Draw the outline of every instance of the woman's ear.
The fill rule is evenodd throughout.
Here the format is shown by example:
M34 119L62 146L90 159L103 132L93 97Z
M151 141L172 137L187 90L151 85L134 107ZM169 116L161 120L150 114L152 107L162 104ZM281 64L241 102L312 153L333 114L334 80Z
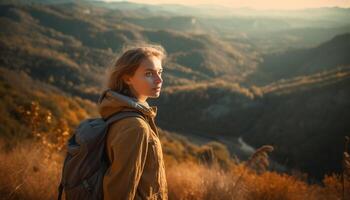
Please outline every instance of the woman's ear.
M123 75L122 77L122 81L123 80L125 84L130 85L131 83L130 78L131 77L127 75Z

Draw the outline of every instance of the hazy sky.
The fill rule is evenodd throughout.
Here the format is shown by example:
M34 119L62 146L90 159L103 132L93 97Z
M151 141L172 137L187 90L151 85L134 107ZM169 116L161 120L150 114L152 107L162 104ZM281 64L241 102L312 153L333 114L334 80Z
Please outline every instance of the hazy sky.
M301 9L305 8L326 7L335 7L333 6L342 7L350 7L350 0L214 0L157 0L129 0L129 2L145 3L154 4L182 4L187 5L210 4L214 4L223 6L228 7L235 7L233 8L242 7L246 7L258 9ZM120 1L118 0L103 0L106 1Z

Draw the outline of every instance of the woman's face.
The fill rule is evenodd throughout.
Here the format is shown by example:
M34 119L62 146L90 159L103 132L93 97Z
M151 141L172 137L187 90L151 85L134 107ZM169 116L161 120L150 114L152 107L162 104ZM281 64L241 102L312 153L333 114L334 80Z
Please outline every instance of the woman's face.
M131 91L139 101L145 102L148 97L155 98L159 97L162 84L163 81L161 77L163 68L162 70L161 60L158 58L153 56L143 60L140 65L135 72L133 76L124 76L124 80L129 86Z

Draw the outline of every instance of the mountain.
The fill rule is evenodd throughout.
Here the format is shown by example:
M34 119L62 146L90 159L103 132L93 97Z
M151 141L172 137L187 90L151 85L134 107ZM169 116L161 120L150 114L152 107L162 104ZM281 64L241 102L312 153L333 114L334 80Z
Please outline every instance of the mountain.
M347 121L350 117L348 113L350 106L350 66L348 53L350 42L348 33L336 37L324 43L316 48L299 50L294 54L282 53L279 58L275 55L266 55L270 59L265 61L252 74L264 81L230 83L220 80L210 83L206 82L194 84L190 86L176 86L167 88L157 103L162 108L159 112L159 124L166 129L226 141L241 137L248 143L256 147L266 144L272 144L279 150L272 157L281 164L291 168L307 172L310 176L319 179L326 173L341 170L341 164L344 138L350 131ZM253 83L267 83L259 86ZM283 68L280 70L272 66Z
M246 131L242 138L247 142L256 146L267 143L275 145L277 151L275 157L278 162L293 168L308 172L309 176L320 178L326 173L330 174L334 171L341 171L342 153L344 150L344 137L349 135L350 131L350 127L347 122L350 116L348 111L350 108L350 103L348 100L350 97L350 66L346 70L342 69L329 73L324 72L310 77L304 76L297 81L288 82L280 87L276 90L266 94L264 98L264 104L261 113Z
M281 79L287 79L296 76L311 74L323 71L324 70L329 70L338 67L344 67L350 65L350 59L349 55L350 49L350 33L346 33L335 37L329 41L325 42L314 48L308 49L300 49L288 51L282 53L270 54L263 57L263 62L259 66L255 72L246 78L253 83L258 85L262 85Z
M113 16L107 9L91 8L81 4L69 3L56 5L0 5L1 13L2 35L0 39L1 51L0 63L6 67L26 70L34 77L46 81L51 76L54 84L67 91L92 99L97 99L97 87L102 85L103 73L124 46L131 43L142 41L161 44L165 47L169 55L166 65L167 79L166 85L186 84L201 80L208 80L214 77L223 76L233 79L241 79L239 75L253 69L256 65L258 59L256 55L244 55L245 47L236 47L222 41L214 35L184 33L168 30L148 30L131 23L114 21L121 13L116 12ZM22 58L26 58L26 64ZM47 70L39 70L45 67ZM21 58L16 57L21 54Z

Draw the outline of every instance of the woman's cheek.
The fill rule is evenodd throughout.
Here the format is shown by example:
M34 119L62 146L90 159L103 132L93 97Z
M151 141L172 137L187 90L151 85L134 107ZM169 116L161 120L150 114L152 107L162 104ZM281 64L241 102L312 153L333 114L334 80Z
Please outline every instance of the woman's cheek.
M153 77L145 77L145 81L149 84L148 85L152 87L153 83Z

